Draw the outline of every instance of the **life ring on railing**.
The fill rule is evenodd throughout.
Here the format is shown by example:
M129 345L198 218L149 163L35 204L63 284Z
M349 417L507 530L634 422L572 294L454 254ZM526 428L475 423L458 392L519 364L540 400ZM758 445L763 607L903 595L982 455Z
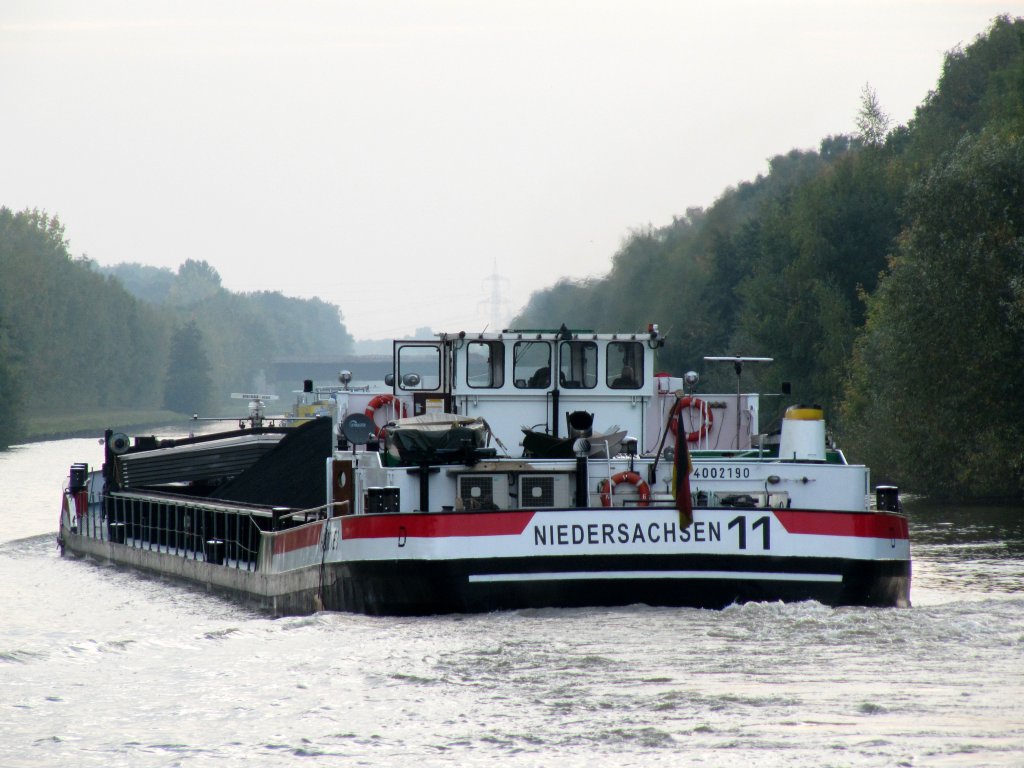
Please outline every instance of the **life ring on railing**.
M368 403L364 412L367 417L373 420L376 410L381 407L397 400L393 394L388 393L376 396ZM376 435L378 438L382 436L386 424L376 428ZM404 403L401 403L401 418L407 418L407 410Z
M688 442L696 442L708 435L713 424L713 414L709 406L702 400L696 397L687 396L678 400L670 411L669 420L669 426L673 434L677 434L677 419L679 411L684 408L698 409L702 417L700 426L695 430L687 433L686 438Z
M616 485L627 482L635 486L639 497L638 506L645 507L649 505L650 497L650 488L637 472L625 471L612 476L609 483L608 479L602 480L598 487L602 504L605 508L612 506L612 496Z

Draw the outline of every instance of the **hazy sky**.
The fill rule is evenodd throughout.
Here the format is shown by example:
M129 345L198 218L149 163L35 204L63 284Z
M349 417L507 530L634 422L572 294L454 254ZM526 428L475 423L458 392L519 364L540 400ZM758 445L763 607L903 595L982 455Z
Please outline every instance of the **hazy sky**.
M1004 3L937 0L860 2L631 0L622 2L298 0L278 1L0 0L0 206L41 208L62 218L74 256L85 254L102 264L133 262L175 268L188 257L210 261L231 291L274 290L336 302L356 338L388 338L427 325L439 330L477 330L490 323L495 273L508 317L535 291L565 276L601 275L631 228L664 225L691 206L707 207L728 187L766 172L768 158L795 148L814 149L825 135L853 132L862 89L869 82L893 120L904 124L936 83L946 50L970 43L1000 13L1014 11Z

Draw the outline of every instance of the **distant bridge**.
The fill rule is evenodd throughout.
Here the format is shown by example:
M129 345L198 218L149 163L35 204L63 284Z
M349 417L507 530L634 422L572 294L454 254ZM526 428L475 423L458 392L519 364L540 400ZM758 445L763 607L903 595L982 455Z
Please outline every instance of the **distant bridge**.
M392 372L392 355L363 355L329 356L306 355L302 356L275 358L266 372L268 383L276 386L283 391L300 389L304 380L311 379L315 386L325 386L338 385L338 373L342 370L351 371L353 383L383 383L385 375Z

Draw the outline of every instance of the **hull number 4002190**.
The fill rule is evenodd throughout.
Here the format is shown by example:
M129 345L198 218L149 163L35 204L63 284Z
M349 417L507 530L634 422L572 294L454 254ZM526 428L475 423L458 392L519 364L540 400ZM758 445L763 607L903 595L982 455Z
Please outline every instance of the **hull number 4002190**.
M693 472L692 477L698 479L749 479L751 475L750 467L732 466L695 466Z

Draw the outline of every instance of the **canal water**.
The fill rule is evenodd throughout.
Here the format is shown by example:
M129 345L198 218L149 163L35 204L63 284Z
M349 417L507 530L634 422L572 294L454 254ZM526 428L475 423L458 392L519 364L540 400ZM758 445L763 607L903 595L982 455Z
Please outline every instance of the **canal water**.
M1024 504L963 507L909 500L914 576L911 609L831 609L815 603L737 605L722 611L646 608L550 610L402 619L323 613L303 618L269 619L199 590L90 562L60 559L55 540L61 487L71 462L100 463L100 445L93 439L35 443L0 454L0 766L495 766L1024 766Z

